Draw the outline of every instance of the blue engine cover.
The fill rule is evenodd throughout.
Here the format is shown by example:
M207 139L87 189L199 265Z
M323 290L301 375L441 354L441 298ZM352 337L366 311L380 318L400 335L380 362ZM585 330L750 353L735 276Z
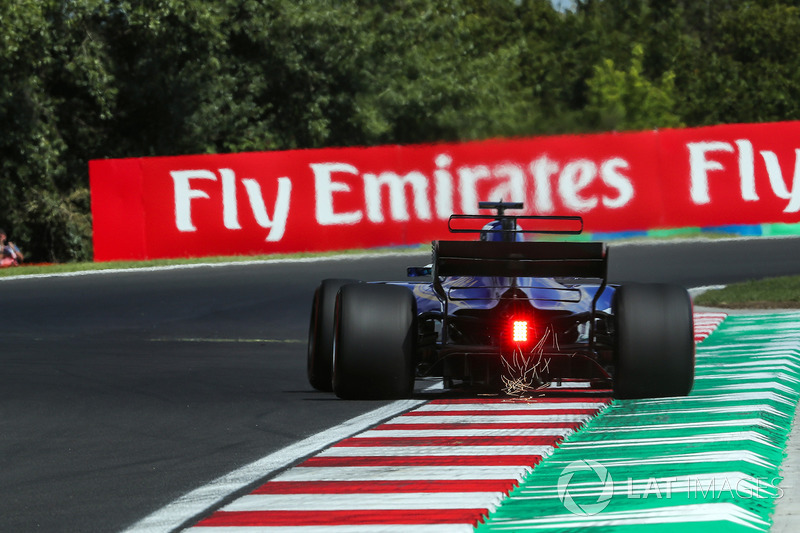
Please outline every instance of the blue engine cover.
M516 287L526 294L532 306L545 311L557 311L575 313L583 313L591 311L592 301L601 285L582 283L570 284L564 280L558 281L552 278L529 278L521 277L516 279ZM443 283L443 289L447 291L450 303L449 312L470 309L490 309L496 306L501 295L512 287L514 278L500 277L464 277L447 278ZM418 313L442 310L441 302L434 291L432 283L395 283L409 287L416 296ZM610 312L616 287L608 284L597 302L597 311Z

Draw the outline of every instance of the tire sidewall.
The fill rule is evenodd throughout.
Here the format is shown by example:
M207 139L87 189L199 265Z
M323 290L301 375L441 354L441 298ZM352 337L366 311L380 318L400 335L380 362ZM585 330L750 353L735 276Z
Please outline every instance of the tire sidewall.
M324 279L314 293L309 327L307 361L307 373L309 382L315 389L328 392L332 391L333 355L336 297L341 287L348 284L359 283L358 280L348 279Z

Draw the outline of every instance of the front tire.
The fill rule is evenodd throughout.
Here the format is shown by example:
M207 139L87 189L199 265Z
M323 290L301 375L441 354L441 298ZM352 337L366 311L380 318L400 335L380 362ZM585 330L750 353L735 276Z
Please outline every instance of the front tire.
M615 355L614 392L615 398L628 399L686 396L693 386L695 353L692 304L687 291L682 287L663 284L632 284L621 286L615 293L616 346Z
M409 397L413 390L415 371L414 364L417 334L417 316L416 301L411 291L404 287L386 284L343 285L337 299L337 318L334 348L333 387L335 394L343 399L394 399Z

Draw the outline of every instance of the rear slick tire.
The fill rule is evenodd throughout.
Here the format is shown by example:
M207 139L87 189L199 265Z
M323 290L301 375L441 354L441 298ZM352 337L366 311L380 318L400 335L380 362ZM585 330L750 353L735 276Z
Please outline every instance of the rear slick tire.
M339 398L355 400L408 398L413 391L415 368L414 364L417 334L416 300L410 290L401 286L386 284L359 284L342 286L337 297L337 319L335 331L333 375L333 390Z
M633 399L684 396L691 392L694 376L695 351L692 303L687 291L682 287L663 284L633 284L621 286L615 293L616 347L615 351L614 398Z
M336 296L341 286L352 283L358 283L358 280L344 279L324 279L316 290L314 295L309 327L307 361L307 371L308 381L314 389L327 392L332 392L333 349Z

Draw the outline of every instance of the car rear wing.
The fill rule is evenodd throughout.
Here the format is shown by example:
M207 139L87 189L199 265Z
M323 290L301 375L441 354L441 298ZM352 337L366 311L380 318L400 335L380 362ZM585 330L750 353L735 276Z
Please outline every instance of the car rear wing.
M605 243L595 242L506 242L484 241L433 241L433 275L437 277L442 276L496 276L519 277L565 277L607 279L607 249Z
M514 240L512 235L519 234L544 234L567 235L578 235L582 233L584 228L583 218L576 216L511 215L466 215L453 214L448 221L448 228L451 233L499 233L512 236L509 240ZM521 221L530 222L533 227L529 229L523 229L517 223ZM496 227L490 227L486 225L496 220L501 224ZM500 206L514 206L517 204L496 204Z

